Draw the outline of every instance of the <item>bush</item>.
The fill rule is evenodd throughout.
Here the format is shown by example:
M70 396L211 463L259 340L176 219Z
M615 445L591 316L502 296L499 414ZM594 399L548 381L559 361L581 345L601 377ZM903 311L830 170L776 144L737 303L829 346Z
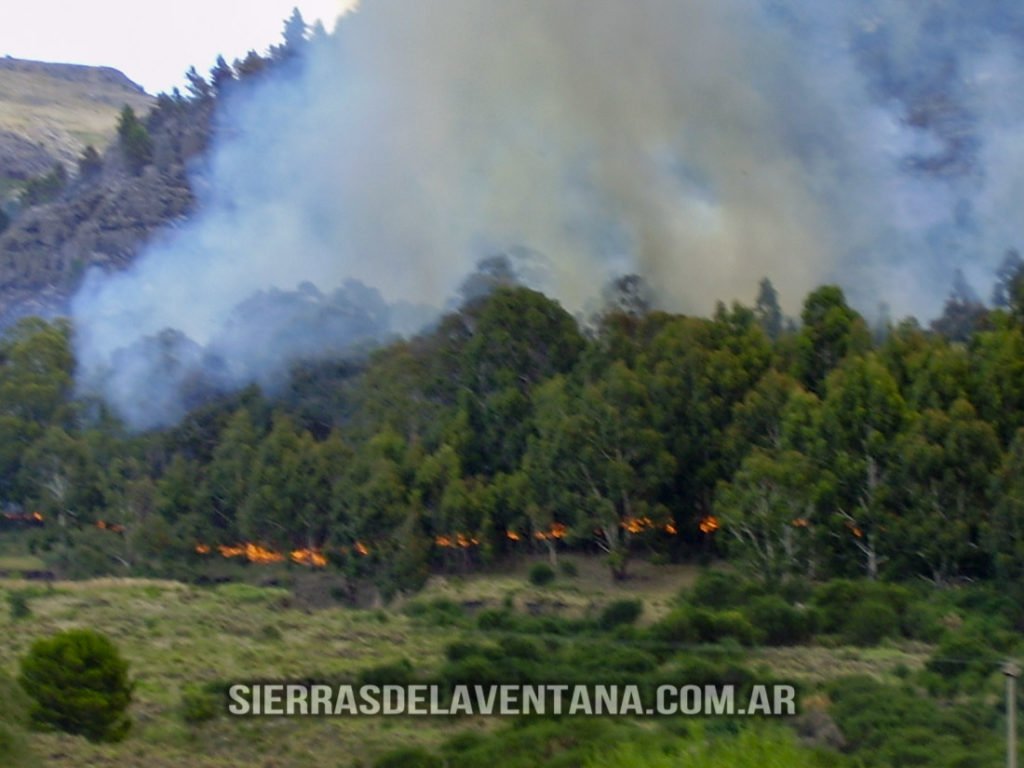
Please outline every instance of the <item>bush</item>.
M102 634L89 629L77 629L62 632L35 642L21 662L19 683L33 700L29 712L31 720L38 727L53 727L68 733L82 735L91 741L118 741L127 734L131 724L126 712L131 699L132 686L128 676L128 665L112 642Z
M621 626L634 624L643 612L643 601L636 599L621 599L608 604L603 610L598 620L598 624L602 629L609 630Z
M449 598L437 598L431 601L417 601L411 602L404 608L404 612L408 615L429 624L440 626L460 625L466 620L466 613L462 606Z
M970 682L969 687L974 687L983 679L996 669L1001 656L991 645L985 637L971 631L963 631L944 637L933 655L926 663L926 669L939 677L943 687L955 690Z
M820 631L828 633L846 633L848 625L852 620L856 607L863 602L871 601L887 605L896 615L898 619L904 615L910 606L912 595L910 591L904 587L882 582L862 580L833 580L818 587L814 592L813 601L821 620Z
M444 768L444 763L442 759L420 748L401 748L387 753L378 759L374 764L374 768Z
M736 610L714 611L699 609L693 613L693 620L699 641L706 643L713 643L728 639L732 639L746 646L755 645L762 641L763 636L761 632L749 622L741 612Z
M357 682L362 685L405 685L410 683L414 680L415 672L413 664L407 659L402 659L397 661L379 665L362 670L358 675Z
M746 615L755 628L762 633L765 643L774 646L794 645L804 642L810 637L812 628L810 618L806 612L792 606L780 597L771 595L754 599L746 610Z
M134 111L130 106L125 105L122 110L117 128L120 144L129 167L134 173L138 174L144 166L152 161L153 153L153 142L147 129L138 119Z
M509 636L499 639L499 647L503 656L507 658L512 658L523 659L533 661L540 661L544 656L544 651L538 642L530 638L514 636Z
M219 691L206 686L188 686L182 692L180 706L181 716L185 723L192 725L199 724L214 719L219 715L221 706L221 697Z
M715 609L722 609L739 607L744 605L760 591L756 586L744 578L732 573L707 569L700 574L689 595L690 601L697 606Z
M690 606L682 606L672 611L650 627L649 632L653 638L664 643L677 644L689 644L696 643L699 639L694 620L695 610Z
M876 598L872 598L854 606L850 613L843 633L846 641L854 645L863 646L871 646L876 645L884 638L899 634L899 618L895 610L888 604Z
M529 581L536 586L543 586L552 582L555 577L555 572L547 563L537 563L530 568L529 575Z
M9 609L9 615L12 620L19 620L27 617L31 615L31 611L27 594L16 591L8 594L7 598Z

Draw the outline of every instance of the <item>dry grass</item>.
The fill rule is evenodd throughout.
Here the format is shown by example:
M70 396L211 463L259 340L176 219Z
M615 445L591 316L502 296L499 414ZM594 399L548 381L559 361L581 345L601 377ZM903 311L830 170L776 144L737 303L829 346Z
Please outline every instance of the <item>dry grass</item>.
M52 155L63 158L76 157L86 145L92 144L100 150L108 144L114 133L119 111L126 102L139 113L145 113L153 102L150 97L113 83L99 82L79 82L58 77L43 71L15 71L0 67L0 128L23 136L41 145Z
M18 588L30 595L31 616L12 622L0 601L0 672L15 674L19 658L36 638L65 628L89 626L111 635L130 662L137 686L132 712L136 727L125 743L94 746L80 739L57 734L32 734L32 744L45 765L57 768L106 767L275 768L370 765L376 756L398 746L421 745L430 748L467 729L489 729L501 724L495 720L460 721L387 718L216 719L200 726L185 725L179 711L181 692L186 685L211 681L336 677L404 657L426 672L439 665L445 647L461 630L418 623L400 612L400 604L379 612L332 607L317 610L303 609L285 589L236 583L204 588L163 580L109 578L47 585L22 581L0 581L0 593ZM508 601L525 610L540 608L566 615L590 615L611 600L627 596L644 599L647 621L663 613L674 596L696 578L696 568L636 563L634 579L614 583L598 560L573 558L579 572L576 577L558 576L553 584L540 588L530 585L525 575L535 560L525 559L507 572L433 579L417 600L450 599L471 607L498 606ZM808 647L750 650L749 665L777 677L814 682L857 672L892 679L900 667L920 668L930 649L906 643L869 649Z
M26 582L1 582L0 588L32 589L31 617L17 622L0 612L0 670L14 675L18 660L35 638L66 628L90 626L111 635L129 661L137 684L132 714L136 725L132 736L121 745L91 745L82 740L54 734L33 734L33 744L47 766L245 766L349 765L402 743L436 744L467 725L435 721L426 729L415 721L366 719L291 719L251 721L221 719L196 727L184 725L178 713L181 690L186 684L218 681L339 675L405 656L426 669L436 664L453 633L414 626L405 616L336 608L310 612L291 607L285 590L232 584L210 589L154 580L102 579L88 582L58 583L50 589Z
M544 587L537 587L528 583L529 568L540 562L549 562L544 556L524 557L510 567L504 567L500 573L475 573L462 576L434 577L416 599L448 598L462 604L482 608L496 608L510 601L514 608L527 612L555 612L568 617L594 617L608 602L623 598L641 598L644 602L644 613L640 623L654 622L668 612L675 597L684 589L692 586L700 571L697 567L686 565L653 565L645 560L631 563L629 578L623 581L615 581L601 559L576 555L559 555L559 563L570 562L577 568L577 576L566 576L559 572L554 582Z

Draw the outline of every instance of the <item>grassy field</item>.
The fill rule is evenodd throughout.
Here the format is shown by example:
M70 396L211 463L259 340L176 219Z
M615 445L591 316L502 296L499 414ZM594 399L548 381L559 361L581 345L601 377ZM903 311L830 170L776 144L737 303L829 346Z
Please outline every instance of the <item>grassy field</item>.
M400 745L434 746L462 730L495 727L495 720L335 719L285 719L250 721L221 717L200 725L186 725L180 713L181 692L188 684L261 678L335 677L406 657L420 669L433 669L441 660L445 645L457 636L459 629L418 623L404 614L402 601L380 610L353 610L339 605L317 608L301 603L287 589L235 583L203 588L164 580L101 579L48 584L0 580L0 592L23 591L30 595L31 616L13 621L0 605L0 671L14 676L20 657L35 638L71 627L93 627L111 635L128 659L137 685L132 711L135 728L125 743L95 746L82 739L54 734L32 734L31 744L46 766L245 767L346 766L370 765L376 755ZM506 572L462 577L435 577L415 600L450 599L471 610L504 604L526 611L591 616L611 600L627 595L644 599L646 622L663 613L671 597L695 579L695 568L637 563L635 578L623 584L613 583L600 563L579 559L577 577L561 577L543 589L530 585L524 575L530 563L525 560ZM853 671L889 676L898 666L920 666L926 647L884 646L872 649L832 648L763 649L751 652L756 666L795 677L819 679Z

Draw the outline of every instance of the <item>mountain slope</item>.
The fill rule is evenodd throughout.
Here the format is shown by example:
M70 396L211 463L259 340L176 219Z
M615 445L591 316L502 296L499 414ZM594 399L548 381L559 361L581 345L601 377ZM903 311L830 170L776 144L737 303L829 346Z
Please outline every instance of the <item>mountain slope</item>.
M118 112L127 103L140 113L148 111L154 100L121 72L111 68L37 62L6 57L0 59L0 180L22 180L45 172L58 160L71 167L84 148L91 144L102 150L114 135Z

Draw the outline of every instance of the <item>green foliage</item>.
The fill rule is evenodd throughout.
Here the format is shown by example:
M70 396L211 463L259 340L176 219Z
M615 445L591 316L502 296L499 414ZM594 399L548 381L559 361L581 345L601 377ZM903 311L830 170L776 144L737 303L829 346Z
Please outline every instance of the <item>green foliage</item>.
M0 672L0 764L12 768L27 768L38 765L32 753L27 735L23 729L28 723L27 712L30 704L26 696L15 681Z
M153 153L153 141L146 127L137 117L133 109L126 104L122 109L117 127L120 146L130 169L137 174L152 161Z
M21 193L20 200L21 204L25 206L39 205L53 201L58 197L67 185L68 179L67 171L64 164L57 162L51 171L42 176L29 179Z
M979 631L973 627L965 627L963 630L949 633L942 638L926 665L926 669L935 675L932 681L933 686L945 692L961 690L977 691L981 686L983 681L994 673L1003 656L993 645L993 637L984 630Z
M621 626L634 624L639 618L643 611L643 601L636 599L621 599L609 603L602 611L598 619L598 626L606 630Z
M214 686L206 686L188 685L182 690L180 704L180 714L184 722L189 725L197 725L214 719L220 715L223 707L223 697L219 689Z
M450 768L488 768L499 765L503 768L533 768L540 764L553 768L568 768L584 765L589 758L608 753L617 745L645 739L660 743L669 738L659 733L647 733L630 724L599 718L523 720L501 729L490 738L469 736L453 739L445 745L443 753Z
M465 610L457 603L447 598L437 598L431 601L413 601L407 604L404 610L406 614L426 623L438 626L458 625L465 622L466 616ZM487 612L480 613L477 621L481 621Z
M831 714L850 745L855 757L867 766L924 765L942 768L977 768L1001 763L1001 739L994 730L996 714L992 708L971 703L947 706L922 696L913 688L887 685L866 677L840 679L830 684L828 690L833 703Z
M377 759L374 763L374 768L444 768L445 763L442 759L420 748L407 747L394 750L389 752Z
M33 724L40 727L52 727L73 734L83 735L91 741L117 741L124 738L130 727L127 709L131 699L132 685L128 677L128 666L113 643L100 633L85 629L65 631L35 642L21 661L19 683L33 700L29 711Z
M898 634L900 627L899 618L896 612L889 604L877 599L869 599L858 604L851 609L845 625L844 638L853 645L870 646L878 644L882 639Z
M555 577L555 572L547 563L537 563L530 567L529 576L529 581L536 586L543 586L552 582Z
M815 753L800 746L792 732L782 726L756 726L742 730L739 734L720 737L699 734L692 738L667 744L640 740L618 745L610 753L593 757L585 763L586 768L675 768L683 764L689 768L811 768L822 765Z
M713 609L738 608L746 605L752 597L760 593L760 588L745 578L732 572L721 570L703 570L686 598L694 605Z
M415 677L415 670L411 661L404 658L397 661L378 665L367 669L361 670L357 677L357 682L362 685L405 685L411 683Z
M875 607L868 609L868 613L885 614L879 621L885 624L890 612L880 612L876 606L881 605L887 606L896 618L896 627L900 627L900 622L911 604L912 594L907 588L898 585L864 580L846 580L838 579L821 584L815 589L812 599L819 621L819 630L826 633L845 633L849 627L853 633L857 631L852 625L852 616L863 603L871 602Z
M751 623L763 636L765 645L783 646L799 644L809 639L814 630L812 613L792 606L780 597L775 595L766 595L754 599L747 607L745 612Z
M7 599L10 618L15 621L26 618L31 615L31 610L28 595L21 591L12 591L7 594Z

